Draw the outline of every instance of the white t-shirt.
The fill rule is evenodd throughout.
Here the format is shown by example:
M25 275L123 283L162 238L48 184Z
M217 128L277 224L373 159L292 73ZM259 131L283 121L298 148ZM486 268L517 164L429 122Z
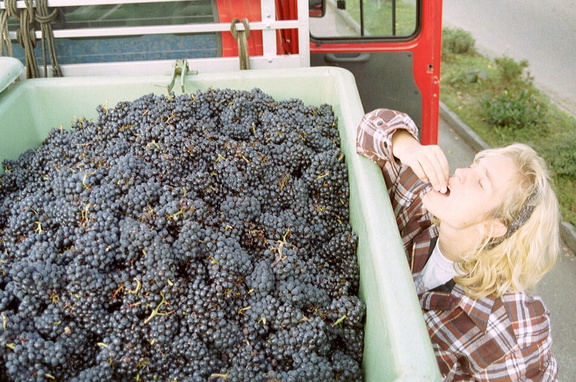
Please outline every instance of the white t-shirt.
M419 285L420 289L419 293L432 289L447 282L457 275L454 265L454 262L449 260L441 253L438 242L437 242L429 259L418 278L421 278Z

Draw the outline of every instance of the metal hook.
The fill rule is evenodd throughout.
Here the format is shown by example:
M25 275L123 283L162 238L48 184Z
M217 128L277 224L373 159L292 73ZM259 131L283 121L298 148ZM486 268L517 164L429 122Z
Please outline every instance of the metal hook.
M171 92L175 82L176 77L180 74L180 79L181 89L184 94L185 88L184 84L185 80L185 76L188 72L192 74L197 74L197 71L190 71L188 65L187 60L176 60L173 66L172 76L170 82L167 86L167 92Z

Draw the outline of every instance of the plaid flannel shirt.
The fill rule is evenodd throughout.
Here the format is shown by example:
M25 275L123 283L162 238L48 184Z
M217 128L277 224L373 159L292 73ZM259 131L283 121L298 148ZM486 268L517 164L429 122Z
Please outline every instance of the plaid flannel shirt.
M418 277L434 248L438 235L437 227L431 223L431 216L423 206L421 198L430 189L429 185L419 180L410 168L401 164L393 157L391 139L393 132L400 128L406 130L417 138L417 128L412 120L406 114L386 109L379 109L365 115L357 129L357 152L373 160L381 167L415 283L421 305L440 371L446 381L556 381L557 363L550 350L551 344L549 312L539 298L522 293L508 293L498 299L490 296L476 300L466 295L461 287L452 281L429 291L423 290Z

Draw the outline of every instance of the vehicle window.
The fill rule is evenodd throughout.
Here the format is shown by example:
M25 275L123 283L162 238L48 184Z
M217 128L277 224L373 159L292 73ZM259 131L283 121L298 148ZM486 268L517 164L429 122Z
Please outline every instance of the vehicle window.
M132 4L90 5L78 7L61 7L59 17L54 24L55 29L95 28L104 27L145 26L173 25L199 23L214 23L214 15L211 0L195 0L186 2L180 1L156 3Z
M179 59L183 57L192 58L216 57L221 54L220 32L194 33L152 33L158 30L146 29L150 27L166 27L182 25L214 23L218 21L214 0L189 0L135 3L130 0L123 0L113 4L91 4L80 6L67 6L57 7L57 18L52 24L54 31L70 30L69 37L60 37L55 39L55 49L60 65L128 61L165 60ZM13 42L13 56L25 62L26 53L20 44ZM9 20L9 30L16 31L19 27L20 20L12 16ZM114 30L121 27L133 28L143 34L128 33L122 36L122 31ZM35 52L38 59L42 57L42 45L37 42ZM95 29L95 35L82 36L82 29Z
M394 37L407 37L417 33L417 0L325 0L325 13L323 17L310 17L310 35L315 38L340 38L369 37L381 38Z

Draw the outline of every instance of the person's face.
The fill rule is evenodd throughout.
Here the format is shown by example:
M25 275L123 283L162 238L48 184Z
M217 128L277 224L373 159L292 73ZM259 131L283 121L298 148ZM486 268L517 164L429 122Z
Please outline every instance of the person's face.
M488 213L502 203L516 178L517 168L512 159L503 155L497 155L482 158L474 162L470 167L457 169L454 174L449 180L448 184L450 192L445 195L435 191L431 191L424 196L423 200L424 206L443 223L458 229L465 228L475 225L480 226Z

